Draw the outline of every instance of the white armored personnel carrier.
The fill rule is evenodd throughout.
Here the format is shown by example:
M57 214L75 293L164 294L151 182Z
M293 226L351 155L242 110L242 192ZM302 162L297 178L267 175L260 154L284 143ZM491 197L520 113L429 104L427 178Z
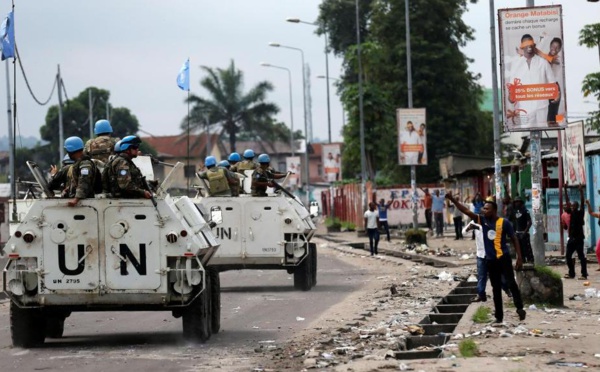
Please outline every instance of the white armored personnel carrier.
M311 214L299 199L277 184L275 189L269 189L267 197L250 197L250 187L251 171L246 171L248 174L241 184L246 192L238 197L218 196L197 197L194 203L213 211L220 211L223 217L223 223L214 227L213 231L220 242L220 247L211 260L210 265L219 271L246 269L263 269L284 270L293 275L295 288L306 291L311 289L317 282L317 254L316 245L310 241L316 230ZM199 178L203 194L207 194L208 186Z
M46 197L34 200L15 227L4 248L9 259L3 273L4 290L10 298L10 326L13 346L32 347L43 343L46 337L62 337L65 319L74 311L169 311L177 318L182 317L184 337L192 340L205 341L220 328L220 288L218 271L207 269L207 264L218 248L218 244L205 217L188 197L172 198L166 192L170 177L158 188L156 199L112 199L98 195L93 199L83 199L75 208L68 207L66 199L55 198L35 164L27 163L44 191Z

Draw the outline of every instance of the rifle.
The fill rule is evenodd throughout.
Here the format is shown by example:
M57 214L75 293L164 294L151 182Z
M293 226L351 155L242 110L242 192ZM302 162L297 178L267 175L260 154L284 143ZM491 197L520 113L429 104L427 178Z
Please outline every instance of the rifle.
M152 203L157 210L158 213L157 205L157 202L155 198L154 197L153 193L151 190L147 180L145 176L143 176L142 179L143 182L142 183L143 189L147 191L151 194L151 198Z

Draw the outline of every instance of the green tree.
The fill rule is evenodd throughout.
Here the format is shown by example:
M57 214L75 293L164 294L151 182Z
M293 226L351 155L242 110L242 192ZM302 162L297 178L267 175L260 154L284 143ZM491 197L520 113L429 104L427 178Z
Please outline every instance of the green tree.
M275 104L266 101L267 93L273 90L272 83L265 81L260 82L247 92L243 92L244 84L243 72L235 67L233 59L227 69L200 66L208 74L200 81L200 85L208 92L209 97L205 98L193 95L189 98L189 102L192 106L189 119L191 129L200 130L204 128L207 122L211 125L220 125L222 129L221 133L229 136L230 151L236 151L236 143L238 134L242 131L253 134L264 140L273 132L274 122L272 118L279 110ZM181 124L181 130L187 130L187 116Z
M412 80L413 84L413 107L427 107L427 132L428 166L417 166L419 183L439 180L437 158L449 152L492 156L493 142L491 114L480 111L479 106L483 98L483 90L477 81L480 77L468 72L468 59L459 49L473 39L473 30L462 21L468 0L423 0L410 2ZM406 182L409 178L409 167L397 166L397 135L395 109L407 107L408 97L406 63L405 0L361 0L360 25L364 89L365 147L370 178L374 179L373 175L396 182ZM349 110L349 122L344 134L344 169L351 175L359 173L360 161L358 110L356 46L356 17L354 3L335 0L324 0L318 21L321 32L327 30L333 52L344 57L343 83L339 87L344 105Z
M65 139L71 136L79 136L85 141L89 138L90 128L89 119L88 94L88 89L91 89L95 102L93 110L93 116L95 121L106 117L106 107L104 102L109 102L110 94L109 91L94 87L90 87L83 90L79 95L63 103L63 135ZM115 108L109 103L109 109L111 113L111 125L113 129L113 136L120 137L137 133L139 128L139 123L136 117L132 114L128 108L118 107ZM49 142L50 153L58 155L59 149L63 144L59 144L58 105L54 105L49 108L45 119L45 123L40 129L41 138Z
M579 42L580 45L590 48L598 48L600 59L600 23L585 25L584 28L580 31ZM592 95L598 101L600 101L600 72L595 72L587 75L582 83L582 91L585 97ZM600 130L600 106L599 109L590 113L590 117L586 120L588 127L596 130Z

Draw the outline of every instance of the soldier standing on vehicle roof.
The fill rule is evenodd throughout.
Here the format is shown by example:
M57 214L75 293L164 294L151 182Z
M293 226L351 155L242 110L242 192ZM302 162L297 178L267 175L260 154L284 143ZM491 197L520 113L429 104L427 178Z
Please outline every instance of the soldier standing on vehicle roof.
M112 195L112 197L129 198L141 198L152 199L152 194L147 188L146 182L139 168L133 163L132 159L138 156L141 141L139 137L132 135L123 138L120 142L119 147L115 146L115 150L119 153L106 164L103 175L103 186L104 192Z
M96 180L97 174L96 166L89 156L84 153L84 144L81 138L77 137L70 137L65 140L64 147L70 157L74 162L70 167L67 173L67 179L65 197L72 198L67 204L71 207L75 206L82 199L94 197L94 185Z
M267 196L267 187L274 187L273 179L280 179L285 177L287 173L281 173L276 171L270 167L270 157L266 154L261 154L258 158L259 168L255 170L255 171L252 177L252 184L251 188L252 192L252 196Z
M235 184L230 184L231 192L232 196L237 197L235 196L239 196L240 192L240 178L245 178L242 175L232 170L232 166L228 160L224 160L218 163L218 167L221 167L226 169L230 174L230 176L234 177L236 180ZM237 154L239 159L239 154L235 153L233 154Z
M244 160L238 163L237 166L237 172L245 175L244 172L246 170L255 170L255 171L259 168L259 164L253 160L253 159L255 155L254 151L250 149L246 149L243 154Z
M85 145L85 151L92 159L101 161L105 164L109 159L109 157L113 152L114 147L119 138L111 137L113 130L108 120L102 119L95 122L94 132L97 137L93 139L88 140Z
M227 168L217 166L216 159L214 156L209 156L205 158L205 165L207 170L198 174L199 177L208 181L209 185L208 185L211 196L232 196L232 191L231 187L236 184L239 185L239 180L234 174L226 169Z
M55 165L51 165L50 172L51 179L48 184L49 190L61 190L61 197L64 197L66 193L66 189L68 178L68 172L71 166L74 162L74 160L70 158L67 153L62 160L62 166L59 171Z

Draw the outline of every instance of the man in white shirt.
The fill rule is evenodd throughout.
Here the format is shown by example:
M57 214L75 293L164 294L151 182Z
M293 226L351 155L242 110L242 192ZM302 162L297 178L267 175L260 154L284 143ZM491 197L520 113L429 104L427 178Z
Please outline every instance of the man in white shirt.
M369 240L370 250L371 256L378 254L378 245L380 237L378 227L379 229L379 214L376 208L376 204L373 202L369 202L369 209L364 214L364 224Z
M557 83L550 65L546 60L536 54L536 45L532 36L528 34L522 35L520 49L523 49L523 56L518 58L513 63L508 78L508 83L513 84L518 86L523 85L525 89L527 85ZM508 92L509 102L514 104L514 110L518 113L518 117L513 118L513 124L525 127L546 127L549 99L521 100L515 99L514 95ZM555 100L551 100L551 102L560 102L560 96Z
M400 150L401 164L406 165L418 165L419 161L419 153L423 152L423 148L421 138L418 133L414 128L412 121L408 121L406 125L406 130L401 133L400 140Z

